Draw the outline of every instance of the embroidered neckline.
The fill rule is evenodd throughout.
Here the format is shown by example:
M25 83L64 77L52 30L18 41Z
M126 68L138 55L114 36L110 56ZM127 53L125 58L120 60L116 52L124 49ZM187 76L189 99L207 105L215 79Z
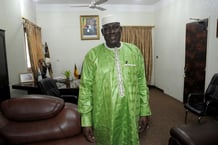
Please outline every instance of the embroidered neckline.
M121 49L123 46L123 42L119 42L121 43L120 47L111 48L107 46L106 42L105 41L104 45L106 48L112 51L115 51L115 49Z

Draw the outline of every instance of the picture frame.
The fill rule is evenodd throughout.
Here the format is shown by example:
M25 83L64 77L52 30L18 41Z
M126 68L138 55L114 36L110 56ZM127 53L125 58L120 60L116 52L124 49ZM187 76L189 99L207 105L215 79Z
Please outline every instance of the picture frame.
M27 72L25 73L20 73L19 75L20 83L29 83L34 82L34 80L33 73Z
M81 40L98 40L100 39L99 32L99 16L97 15L81 15L80 18L80 26L81 36Z

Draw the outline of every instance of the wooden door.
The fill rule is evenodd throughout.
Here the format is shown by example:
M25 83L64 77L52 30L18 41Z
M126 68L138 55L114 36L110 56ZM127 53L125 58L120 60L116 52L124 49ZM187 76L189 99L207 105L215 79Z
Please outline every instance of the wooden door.
M186 24L186 39L185 52L185 56L184 81L184 85L183 102L184 104L187 100L187 95L191 92L198 93L202 93L204 92L205 84L205 75L206 59L207 39L207 33L208 19L204 19L204 20L199 21Z

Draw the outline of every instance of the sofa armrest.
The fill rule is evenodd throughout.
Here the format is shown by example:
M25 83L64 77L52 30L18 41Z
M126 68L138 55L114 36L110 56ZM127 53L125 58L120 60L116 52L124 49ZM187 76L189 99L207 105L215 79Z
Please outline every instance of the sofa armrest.
M218 144L217 136L218 132L218 122L216 121L210 121L212 122L208 122L200 124L198 123L194 124L182 125L178 127L174 127L170 129L170 133L171 137L169 140L169 145L214 145ZM172 142L175 141L177 142Z

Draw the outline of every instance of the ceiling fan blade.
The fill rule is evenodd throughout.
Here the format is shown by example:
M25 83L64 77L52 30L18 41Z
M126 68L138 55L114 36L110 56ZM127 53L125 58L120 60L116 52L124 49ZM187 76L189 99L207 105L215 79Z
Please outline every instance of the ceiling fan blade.
M96 6L95 8L99 10L103 11L107 10L105 8Z
M109 0L97 0L99 1L95 1L96 6L97 5L107 2Z
M72 5L69 7L89 7L89 5Z

